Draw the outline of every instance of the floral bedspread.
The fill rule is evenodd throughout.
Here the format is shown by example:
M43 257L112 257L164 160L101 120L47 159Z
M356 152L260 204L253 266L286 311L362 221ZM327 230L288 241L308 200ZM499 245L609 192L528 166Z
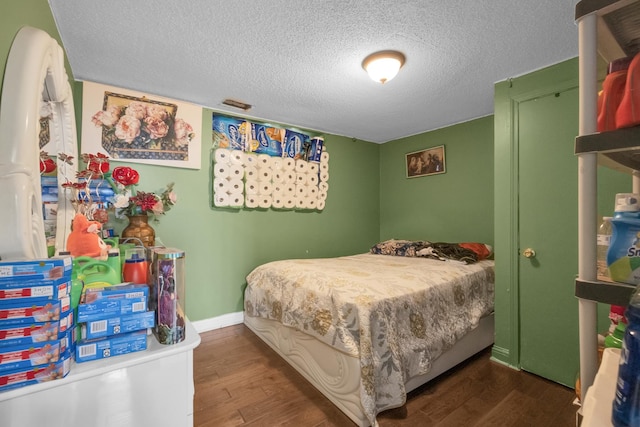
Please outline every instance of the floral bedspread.
M248 285L245 291L245 315L274 320L308 334L335 348L360 359L361 373L361 401L366 414L373 425L377 425L376 415L383 410L404 405L406 398L405 381L415 376L427 373L433 361L469 331L477 326L480 318L492 312L494 307L494 261L486 260L472 264L411 257L392 257L370 253L337 258L287 260L271 262L258 267L247 276Z

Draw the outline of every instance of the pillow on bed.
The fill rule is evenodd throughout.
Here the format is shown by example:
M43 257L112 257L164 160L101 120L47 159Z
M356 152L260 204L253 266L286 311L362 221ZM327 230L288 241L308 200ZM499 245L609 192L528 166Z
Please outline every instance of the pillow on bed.
M371 248L370 252L374 254L388 255L413 257L418 256L417 252L431 245L429 241L419 241L401 240L391 239L378 243Z
M455 260L467 263L473 263L487 258L492 254L492 250L491 246L480 243L466 242L468 243L452 243L438 242L434 243L427 241L416 241L391 239L378 243L371 248L370 252L374 254L411 257L422 257L443 260Z
M478 261L489 258L493 255L492 247L486 244L473 242L465 242L463 243L459 243L459 246L470 250L476 253L478 258Z

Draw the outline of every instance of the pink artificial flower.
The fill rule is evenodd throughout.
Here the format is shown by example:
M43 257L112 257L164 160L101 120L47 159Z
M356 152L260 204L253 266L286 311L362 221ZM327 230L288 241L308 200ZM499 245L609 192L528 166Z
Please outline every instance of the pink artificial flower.
M147 114L149 117L153 117L161 120L164 121L169 117L168 113L166 109L160 106L151 104L147 108Z
M175 205L177 201L177 195L175 192L171 191L168 195L168 199L170 203L170 204Z
M129 116L134 117L139 120L141 120L145 118L147 114L147 109L144 103L133 101L127 106L125 111L125 115Z
M167 124L163 121L157 118L149 116L144 119L145 129L149 134L152 139L157 139L162 138L168 134L169 128Z
M104 126L109 127L113 127L118 121L120 117L121 111L120 107L115 105L111 105L105 110L98 111L92 118L93 124L97 127Z
M192 138L193 134L193 129L191 125L182 119L180 118L175 120L174 126L174 130L176 138L175 142L177 146L184 146L188 144Z
M134 117L127 115L123 115L115 126L115 136L119 139L124 141L130 143L140 134L141 126L140 121Z
M161 200L157 200L157 202L153 205L151 209L154 215L160 215L164 213L164 208L163 204Z

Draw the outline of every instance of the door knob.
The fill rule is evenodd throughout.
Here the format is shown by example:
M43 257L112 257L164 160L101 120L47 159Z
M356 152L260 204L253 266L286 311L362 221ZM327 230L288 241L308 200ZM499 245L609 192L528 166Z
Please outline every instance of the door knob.
M526 248L523 252L524 257L529 258L534 258L536 255L536 253L534 249L530 248Z

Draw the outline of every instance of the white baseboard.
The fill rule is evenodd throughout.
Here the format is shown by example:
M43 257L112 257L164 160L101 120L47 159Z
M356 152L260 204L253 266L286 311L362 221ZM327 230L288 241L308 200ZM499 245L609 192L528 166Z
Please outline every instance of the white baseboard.
M244 312L238 312L234 313L231 313L207 319L200 320L191 322L195 329L199 333L205 332L230 326L243 323L244 319Z

